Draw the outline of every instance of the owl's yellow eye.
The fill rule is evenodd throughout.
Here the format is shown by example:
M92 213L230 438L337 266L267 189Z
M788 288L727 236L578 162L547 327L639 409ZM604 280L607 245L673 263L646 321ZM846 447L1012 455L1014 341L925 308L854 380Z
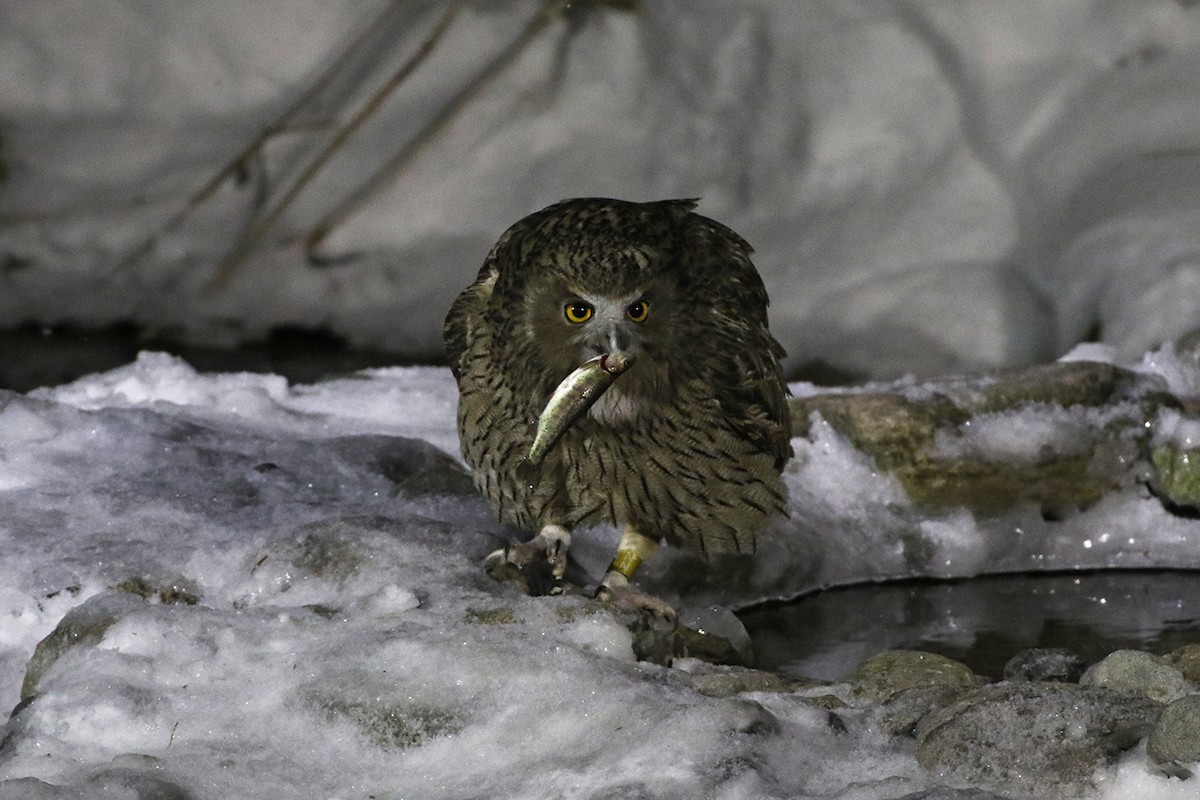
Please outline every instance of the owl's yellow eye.
M644 300L640 300L629 305L625 311L630 320L636 323L644 322L647 318L649 313L650 307L648 302Z
M589 304L582 301L574 301L564 305L564 314L567 320L572 323L577 324L585 322L591 318L593 314L593 307Z

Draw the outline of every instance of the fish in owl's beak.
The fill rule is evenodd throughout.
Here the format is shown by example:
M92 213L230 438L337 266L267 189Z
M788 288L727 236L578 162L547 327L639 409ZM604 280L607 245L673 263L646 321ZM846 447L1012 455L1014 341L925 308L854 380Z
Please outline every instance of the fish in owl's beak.
M539 417L534 440L523 463L535 467L539 464L567 430L596 402L615 380L635 363L636 357L618 350L591 358L570 374L557 386Z

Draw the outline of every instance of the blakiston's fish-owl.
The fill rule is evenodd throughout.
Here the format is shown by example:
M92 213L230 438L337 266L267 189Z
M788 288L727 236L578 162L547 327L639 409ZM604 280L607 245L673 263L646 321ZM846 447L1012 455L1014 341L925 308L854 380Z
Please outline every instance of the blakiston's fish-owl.
M522 219L505 232L487 256L477 278L451 305L443 333L460 392L458 422L462 451L479 489L491 500L503 522L538 533L530 542L493 553L488 562L521 566L545 558L561 579L573 527L613 522L624 530L617 553L597 592L602 596L637 593L628 584L635 568L663 541L703 554L753 551L759 531L786 507L781 469L791 454L787 390L779 364L784 350L768 331L766 290L749 257L751 247L729 228L692 212L694 200L642 203L590 198L563 201ZM522 467L543 410L559 382L590 358L619 351L637 360L552 446L534 479Z

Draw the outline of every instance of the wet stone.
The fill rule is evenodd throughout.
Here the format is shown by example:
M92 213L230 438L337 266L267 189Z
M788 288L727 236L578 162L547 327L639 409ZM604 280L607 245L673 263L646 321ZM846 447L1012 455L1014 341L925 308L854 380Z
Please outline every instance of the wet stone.
M1164 657L1165 662L1180 670L1185 679L1193 683L1200 683L1200 644L1190 644L1179 648Z
M1086 662L1072 651L1062 648L1032 648L1023 651L1012 657L1003 667L1003 678L1007 681L1050 682L1077 683L1087 668Z
M1191 777L1191 772L1186 765L1194 765L1200 761L1200 695L1189 695L1173 702L1165 708L1147 740L1147 754L1156 764L1181 777Z
M922 767L952 782L1001 793L1008 797L1080 797L1093 789L1091 779L1096 770L1136 744L1150 732L1163 706L1145 697L1099 688L1084 688L1069 684L1006 682L973 690L920 723L916 756Z
M1169 703L1179 699L1190 693L1194 687L1185 679L1179 669L1169 664L1161 657L1135 650L1118 650L1088 669L1079 681L1081 686L1102 687L1125 693L1139 694L1161 703Z
M979 679L962 663L937 654L915 651L884 651L873 656L862 663L845 678L855 696L881 704L876 722L881 729L893 735L913 736L919 722L930 714L950 704L965 692L978 685Z
M894 650L879 653L866 660L844 678L858 697L878 702L885 702L904 692L915 688L964 689L976 686L979 680L965 664L937 654L918 651Z
M788 679L775 673L737 666L710 664L702 661L697 663L689 672L692 684L697 691L710 697L730 697L745 692L764 692L779 693L788 692L798 688L806 688L809 684Z
M741 621L727 607L713 606L679 608L680 630L688 655L714 663L744 665L753 664L753 655L750 637Z

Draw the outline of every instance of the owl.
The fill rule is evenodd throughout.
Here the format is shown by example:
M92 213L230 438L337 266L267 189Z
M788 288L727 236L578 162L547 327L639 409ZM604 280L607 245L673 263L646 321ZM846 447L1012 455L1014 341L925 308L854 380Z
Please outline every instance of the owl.
M599 198L565 200L524 218L505 231L486 257L476 280L455 299L443 326L447 352L459 391L457 422L463 456L480 491L490 500L503 523L534 533L530 541L492 553L488 565L507 564L520 568L544 561L561 580L573 529L611 523L622 530L617 551L596 593L611 600L639 593L630 582L638 566L664 542L703 555L754 552L757 536L773 517L786 512L781 470L791 454L787 389L779 362L784 350L768 330L766 289L750 259L751 247L731 229L693 212L695 200L675 200L641 203ZM592 358L617 353L627 355L632 365L557 440L533 477L523 467L547 403L563 379Z

